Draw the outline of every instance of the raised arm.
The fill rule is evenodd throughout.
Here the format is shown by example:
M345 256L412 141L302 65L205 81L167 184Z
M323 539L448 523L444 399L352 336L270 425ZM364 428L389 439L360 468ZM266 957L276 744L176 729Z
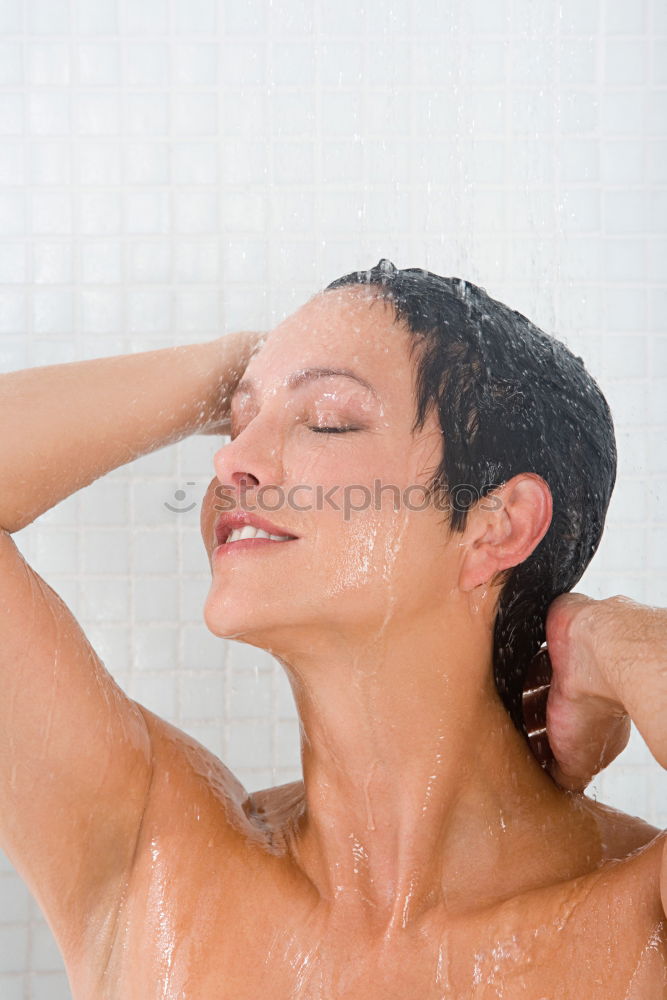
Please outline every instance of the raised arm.
M227 412L226 402L262 335L242 331L203 343L17 371L0 376L0 468L4 471L0 483L0 527L10 534L21 529L60 501L119 466L187 436L222 425Z
M67 965L91 977L84 995L94 995L96 969L104 964L112 940L115 914L131 877L134 854L151 783L153 756L149 726L140 706L119 689L67 606L23 558L11 535L56 503L121 464L195 432L221 426L227 413L225 401L242 373L259 334L233 334L212 342L15 372L0 376L0 461L3 472L0 488L0 843L37 898L59 944Z
M556 761L551 771L558 784L570 791L583 791L593 776L610 763L627 745L632 720L658 763L667 768L667 609L641 604L621 595L597 601L577 592L558 596L548 610L546 632L553 673L547 706L547 732ZM653 848L662 852L660 887L662 904L667 918L667 830L663 832Z

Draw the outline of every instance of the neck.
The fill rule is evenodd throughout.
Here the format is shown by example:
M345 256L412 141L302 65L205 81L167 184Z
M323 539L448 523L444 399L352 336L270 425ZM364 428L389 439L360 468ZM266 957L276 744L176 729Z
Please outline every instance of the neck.
M526 852L532 848L545 854L544 875L549 876L548 844L561 843L565 825L571 826L577 803L553 785L512 723L496 691L492 675L490 628L452 628L441 621L437 630L420 621L412 629L405 624L385 627L370 640L314 637L296 653L280 655L295 693L302 734L303 795L290 836L292 853L326 905L369 930L403 929L436 905L450 911L469 906L471 897L483 904L510 894L526 876ZM573 864L572 849L552 861L553 865Z

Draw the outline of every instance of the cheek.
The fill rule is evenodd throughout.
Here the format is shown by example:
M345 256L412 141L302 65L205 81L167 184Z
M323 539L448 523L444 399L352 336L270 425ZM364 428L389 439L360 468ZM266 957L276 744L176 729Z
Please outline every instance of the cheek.
M409 521L398 513L375 510L371 508L363 511L351 511L346 519L342 510L338 516L335 538L330 544L326 564L326 592L329 597L348 591L368 593L375 589L383 602L413 564L409 540Z
M285 464L285 476L292 481L316 483L328 488L338 485L340 494L346 486L371 483L379 463L377 457L372 450L344 440L344 435L333 435L329 438L323 434L324 441L306 455L295 456L292 462Z
M373 548L372 535L358 522L353 522L352 525L346 525L345 530L340 532L337 543L326 568L326 597L331 598L348 591L356 592L367 587L372 572L373 560L372 552Z
M306 470L302 468L303 481L317 482L327 490L337 487L334 497L339 506L359 507L365 504L366 510L382 518L399 518L406 501L413 504L422 502L423 494L411 467L406 467L405 452L400 445L388 452L383 452L372 443L371 447L353 447L341 453L319 456ZM343 518L342 509L339 518Z
M441 595L443 586L447 585L452 572L452 555L454 550L447 545L442 528L437 524L432 507L424 509L404 510L400 513L395 514L383 539L383 553L378 546L377 556L381 563L380 576L386 584L390 583L410 602L422 604L429 595L436 593ZM421 493L416 504L421 502Z

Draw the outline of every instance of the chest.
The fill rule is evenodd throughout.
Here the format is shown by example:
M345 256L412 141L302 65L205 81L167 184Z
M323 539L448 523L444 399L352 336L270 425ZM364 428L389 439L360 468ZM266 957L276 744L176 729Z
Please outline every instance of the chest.
M93 991L77 990L77 969L70 970L74 1000L298 1000L580 1000L666 1000L667 932L659 899L656 861L646 857L554 886L525 893L482 911L472 901L465 917L436 912L411 932L373 943L344 916L333 918L280 843L279 833L298 798L298 787L287 786L266 796L254 795L252 818L244 791L209 754L187 745L188 754L171 752L159 761L152 799L143 820L132 874L118 912L113 946L100 981Z
M322 911L279 858L270 857L255 843L230 859L205 828L201 839L153 838L137 865L130 891L119 915L118 932L99 998L105 1000L255 1000L262 995L277 1000L487 1000L527 997L533 1000L663 1000L667 992L667 927L632 902L633 886L622 871L608 884L598 877L588 877L550 890L527 894L484 913L456 920L434 919L418 931L373 945Z

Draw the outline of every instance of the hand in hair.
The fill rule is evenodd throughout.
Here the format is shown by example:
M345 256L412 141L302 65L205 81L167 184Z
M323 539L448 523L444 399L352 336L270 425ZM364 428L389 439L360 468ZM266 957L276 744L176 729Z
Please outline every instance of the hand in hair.
M549 769L556 782L566 790L583 791L593 777L618 756L628 743L632 720L658 762L667 768L667 609L646 606L620 595L598 601L579 593L566 593L555 599L549 607L546 622L546 634L552 674L546 712L547 735L555 760Z
M239 331L223 335L214 342L220 344L220 364L221 390L214 415L198 432L204 435L230 435L230 397L244 373L251 358L263 345L267 337L267 331Z

